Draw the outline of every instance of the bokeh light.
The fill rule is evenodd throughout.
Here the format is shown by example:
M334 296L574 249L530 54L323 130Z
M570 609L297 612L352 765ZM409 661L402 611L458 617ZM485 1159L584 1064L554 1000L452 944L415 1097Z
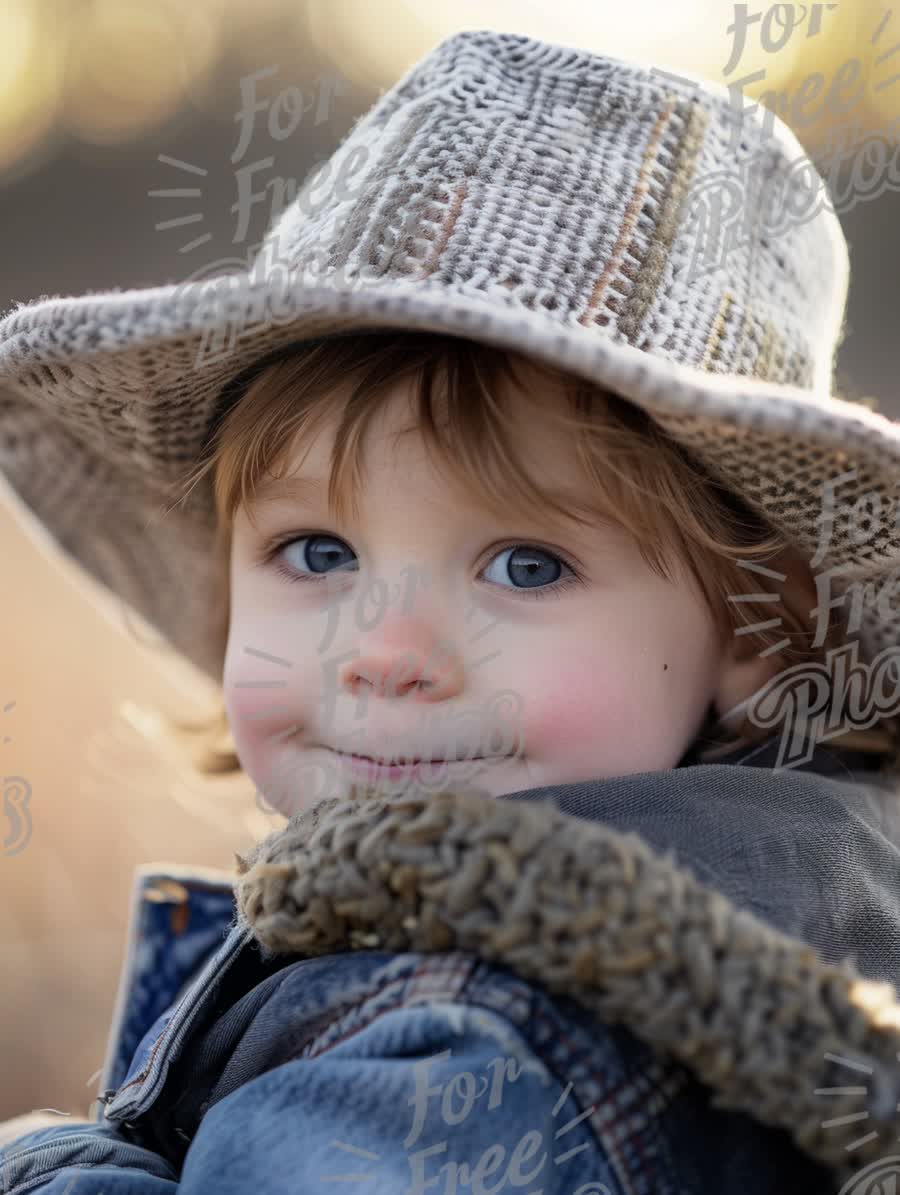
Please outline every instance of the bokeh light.
M279 62L285 75L316 57L336 63L349 83L381 91L443 38L459 30L485 28L524 34L664 67L724 84L759 72L743 89L747 99L771 103L788 122L801 85L815 92L815 74L823 75L822 95L799 108L806 123L795 130L808 149L826 141L834 127L847 123L894 138L900 114L900 17L874 0L840 0L835 4L734 4L727 0L638 0L596 0L590 7L578 0L457 0L453 5L425 0L268 0L249 6L230 0L94 0L6 0L0 9L0 174L8 178L47 156L64 136L91 145L116 145L147 136L189 106L211 113L240 76L266 62ZM821 103L837 75L857 58L865 91L849 117L830 111ZM740 7L751 16L742 52L726 76L735 36L729 30Z

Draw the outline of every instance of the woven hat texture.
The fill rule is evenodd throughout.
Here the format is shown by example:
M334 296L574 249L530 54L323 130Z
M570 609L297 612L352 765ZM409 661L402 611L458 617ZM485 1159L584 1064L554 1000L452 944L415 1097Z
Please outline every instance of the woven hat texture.
M238 860L237 923L251 932L266 952L312 956L352 950L471 952L574 999L607 1023L621 1023L657 1050L675 1058L713 1090L715 1105L735 1109L790 1132L799 1147L843 1180L892 1149L900 1128L900 1003L893 985L866 980L848 963L826 964L809 945L764 924L639 836L565 814L548 802L496 801L477 791L379 794L361 787L348 798L327 798L296 816ZM867 1086L846 1087L845 1057L867 1070ZM824 1107L818 1091L841 1089Z
M819 540L824 481L845 474L839 496L845 508L868 497L893 504L900 475L900 436L896 422L832 394L834 356L843 328L849 269L847 246L824 185L786 124L751 107L740 115L724 86L668 75L643 64L512 34L468 30L445 39L381 96L274 222L247 268L147 289L48 297L14 308L0 323L0 468L9 500L44 543L57 546L214 680L221 680L223 656L209 612L228 580L210 553L215 518L210 485L167 514L167 502L256 368L286 347L323 335L402 328L449 333L524 352L614 390L639 405L808 556ZM838 518L823 566L835 570L835 590L859 578L884 582L900 559L900 530L884 519L864 543ZM873 601L864 609L859 641L866 657L898 642L900 614Z

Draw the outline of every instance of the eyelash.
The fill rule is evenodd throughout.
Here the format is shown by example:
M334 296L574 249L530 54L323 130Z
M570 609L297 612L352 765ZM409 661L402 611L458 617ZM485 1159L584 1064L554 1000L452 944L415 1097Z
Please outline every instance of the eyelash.
M567 555L556 549L546 548L539 544L528 541L515 540L498 546L487 563L491 562L495 556L512 548L538 547L543 551L558 558L571 572L571 576L562 578L549 585L530 589L501 586L491 582L487 583L497 588L525 595L529 599L540 600L553 597L557 598L572 585L582 585L586 582L580 570ZM315 584L329 574L301 574L290 569L277 557L282 549L293 543L320 535L339 540L342 538L327 532L312 531L298 535L294 534L271 542L264 547L259 564L264 567L271 568L288 582L311 583Z

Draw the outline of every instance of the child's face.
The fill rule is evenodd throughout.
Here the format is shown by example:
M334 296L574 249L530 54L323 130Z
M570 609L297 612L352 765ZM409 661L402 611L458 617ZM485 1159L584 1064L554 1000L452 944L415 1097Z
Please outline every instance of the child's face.
M242 766L260 792L286 815L345 789L361 776L350 757L450 759L444 770L377 774L376 782L390 789L416 782L435 788L470 782L495 795L539 786L674 767L692 741L712 702L727 710L766 679L763 670L733 663L728 643L723 648L706 605L685 573L668 583L650 569L625 531L605 525L588 528L515 513L498 518L431 468L418 434L393 441L393 432L411 421L406 382L397 384L388 407L367 434L360 520L339 524L329 517L326 494L334 422L323 428L302 464L302 452L291 461L290 473L311 483L306 492L256 506L257 532L241 508L235 522L231 562L231 619L224 676L226 709ZM530 467L553 486L570 489L579 479L572 440L520 401L510 428ZM274 540L284 543L269 564L257 563ZM275 569L279 562L300 579L293 583Z

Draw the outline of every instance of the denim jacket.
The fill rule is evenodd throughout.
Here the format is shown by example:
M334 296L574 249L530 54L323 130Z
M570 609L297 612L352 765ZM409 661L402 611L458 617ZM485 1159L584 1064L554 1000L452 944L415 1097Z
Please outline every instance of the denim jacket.
M626 894L676 878L672 893L696 893L750 941L756 932L771 957L799 959L824 994L827 1014L841 1003L838 967L857 980L882 982L897 1017L893 1028L872 1024L857 1010L830 1025L830 1051L808 1044L810 1083L849 1084L863 1067L874 1080L852 1127L810 1130L768 1093L786 1078L764 1059L753 1061L760 1102L723 1078L730 1069L700 1063L661 1015L586 1000L584 984L561 985L548 962L535 971L536 942L484 958L477 927L442 950L347 927L380 924L356 869L327 912L319 896L304 903L306 927L330 924L334 947L291 948L295 908L281 890L299 841L292 822L256 848L253 875L271 887L240 905L232 872L145 865L135 875L126 954L94 1121L68 1122L26 1133L0 1153L2 1195L155 1195L178 1193L331 1192L338 1181L377 1193L522 1191L537 1195L738 1194L877 1190L876 1178L900 1174L897 1130L900 958L900 814L893 813L894 794L866 775L849 779L847 755L818 750L808 768L773 771L762 756L523 792L496 800L526 828L529 809L575 841L612 844L627 866L601 890L611 911ZM800 1017L790 1048L814 1026L812 988L797 1002L794 976L766 978L774 1015L765 1024ZM612 959L606 976L634 972L635 1009L663 973ZM658 1001L684 1007L681 975L697 972L693 955L687 970L667 965ZM540 874L511 876L510 901L492 917L513 920L517 892L540 888ZM339 847L322 835L312 877L325 882ZM451 928L464 924L448 896L441 907ZM364 827L376 862L378 822ZM864 1118L878 1143L858 1146ZM732 983L725 964L711 983ZM823 1094L821 1123L828 1125L831 1108ZM711 1014L698 1036L717 1031ZM758 1015L748 986L747 1017Z

